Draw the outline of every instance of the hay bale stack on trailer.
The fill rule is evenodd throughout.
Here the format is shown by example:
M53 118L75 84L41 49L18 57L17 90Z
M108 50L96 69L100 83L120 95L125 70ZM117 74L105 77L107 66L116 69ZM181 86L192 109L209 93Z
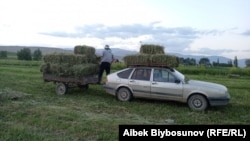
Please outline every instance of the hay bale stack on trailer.
M54 54L50 54L44 55L43 60L44 58L44 64L42 64L41 68L41 72L49 74L51 74L59 76L69 76L80 77L97 74L99 69L96 57L95 60L92 54L92 58L90 58L86 55L82 55L68 54L63 53L57 54L59 53L52 53Z
M83 45L79 45L74 47L74 53L55 53L47 54L43 56L44 63L41 65L40 70L43 74L43 77L45 82L49 82L51 81L57 83L57 87L56 90L57 94L62 94L66 93L68 86L72 86L76 85L80 87L87 88L88 88L88 84L92 84L97 83L98 79L99 67L99 63L97 57L95 53L95 48L90 46Z
M171 55L169 55L165 54L163 46L150 44L143 44L145 45L141 45L139 54L129 55L125 56L123 59L126 65L129 66L163 66L174 67L178 67L179 64L178 57Z

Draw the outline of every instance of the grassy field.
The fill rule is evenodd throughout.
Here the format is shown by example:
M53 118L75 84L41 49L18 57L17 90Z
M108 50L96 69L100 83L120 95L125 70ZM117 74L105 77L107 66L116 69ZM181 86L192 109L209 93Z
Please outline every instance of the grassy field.
M113 97L104 92L101 85L90 85L89 90L81 90L77 88L69 89L68 94L60 96L55 94L55 84L43 81L41 72L39 70L39 62L35 65L28 65L24 62L19 64L11 63L4 64L4 60L0 66L0 132L0 141L11 141L15 140L24 141L33 140L37 141L44 140L50 141L83 140L104 140L113 141L118 140L118 126L121 124L168 124L169 119L175 121L171 124L185 125L212 124L250 124L250 76L242 76L239 78L229 78L225 75L217 74L219 75L202 74L198 75L190 74L185 74L190 78L223 84L227 86L231 95L231 101L227 106L210 108L206 111L200 112L191 111L186 104L179 103L136 99L130 102L123 103L118 101Z

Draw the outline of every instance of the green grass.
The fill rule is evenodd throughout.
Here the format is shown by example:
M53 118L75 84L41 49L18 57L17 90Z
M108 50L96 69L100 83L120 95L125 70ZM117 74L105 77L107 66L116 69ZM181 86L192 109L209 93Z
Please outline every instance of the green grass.
M243 76L239 78L229 78L225 75L213 75L203 74L198 75L190 74L186 74L190 78L223 84L227 86L231 95L231 100L228 105L221 107L210 107L207 111L199 112L191 111L186 104L172 102L137 99L125 103L118 101L112 96L105 93L101 85L90 85L89 90L81 90L77 88L71 88L67 94L61 96L55 95L55 84L51 82L44 82L38 65L4 65L0 64L0 109L0 140L18 140L22 141L33 140L37 141L44 140L52 141L75 140L110 140L118 140L118 126L121 124L168 124L167 119L174 119L174 124L178 124L182 125L187 124L250 124L250 76Z
M42 63L42 61L36 61L24 60L10 59L0 59L0 65L7 65L22 66L40 66Z

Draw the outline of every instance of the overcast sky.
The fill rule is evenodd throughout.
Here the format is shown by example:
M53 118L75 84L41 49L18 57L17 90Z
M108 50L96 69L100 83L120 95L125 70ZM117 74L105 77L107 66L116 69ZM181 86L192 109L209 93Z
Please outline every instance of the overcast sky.
M0 0L0 45L10 45L41 46L63 48L72 48L77 45L88 45L97 48L103 48L105 44L109 44L113 48L121 48L135 51L139 51L140 43L144 44L148 43L153 44L164 45L166 53L177 53L189 55L219 55L233 59L236 55L238 59L246 58L250 58L250 0Z

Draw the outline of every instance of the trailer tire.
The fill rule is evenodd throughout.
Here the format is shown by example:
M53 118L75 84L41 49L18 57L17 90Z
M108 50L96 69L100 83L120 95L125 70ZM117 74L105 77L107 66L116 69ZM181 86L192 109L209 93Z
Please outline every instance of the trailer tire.
M63 83L57 83L56 86L56 93L59 95L63 95L67 92L68 88L67 84Z

